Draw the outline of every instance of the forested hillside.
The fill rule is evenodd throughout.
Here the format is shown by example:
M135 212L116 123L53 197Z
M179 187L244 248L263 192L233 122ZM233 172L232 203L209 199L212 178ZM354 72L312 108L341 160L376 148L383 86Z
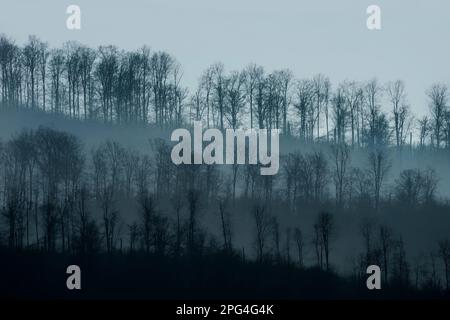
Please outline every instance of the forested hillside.
M109 261L114 264L107 277L118 277L126 284L125 265L145 279L147 273L137 266L145 266L156 272L138 285L142 291L165 270L157 285L163 288L165 281L175 288L182 279L174 280L181 273L185 278L184 289L198 289L200 297L217 280L217 291L228 286L224 278L237 287L255 272L260 275L248 280L249 297L256 296L256 282L264 289L259 294L269 296L273 288L284 288L288 297L306 297L304 291L294 288L314 288L307 282L314 278L321 283L311 297L326 296L327 286L346 288L341 297L363 296L367 266L374 263L382 267L384 285L393 290L387 293L402 298L408 288L412 295L440 294L450 289L450 169L450 111L448 107L448 87L444 84L432 84L424 90L428 100L429 115L417 120L408 104L406 84L399 80L381 84L374 78L362 83L354 81L333 84L327 76L321 74L309 79L299 78L287 69L270 72L251 64L244 70L228 72L220 62L205 70L196 88L184 88L182 81L182 68L169 53L152 51L147 47L129 53L110 45L95 49L73 42L56 49L32 35L22 47L6 36L0 36L0 154L0 241L3 270L14 276L25 273L32 264L52 283L47 272L69 261L82 263L95 270ZM193 121L202 121L205 127L280 129L280 170L276 176L261 176L258 165L174 165L171 160L170 131L182 127L190 128ZM3 289L2 295L34 295L20 286L13 292ZM92 278L100 287L108 280ZM341 296L338 288L330 296Z

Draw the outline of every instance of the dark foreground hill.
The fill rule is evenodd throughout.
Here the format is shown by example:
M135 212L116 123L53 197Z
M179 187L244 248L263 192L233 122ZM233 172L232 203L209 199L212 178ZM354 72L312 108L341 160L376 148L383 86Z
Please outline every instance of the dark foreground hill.
M215 253L207 254L197 257L175 259L142 254L133 254L117 253L83 258L61 254L30 252L13 253L3 249L0 254L0 271L2 278L0 289L0 297L10 299L158 299L381 299L415 299L444 298L449 297L441 292L423 289L419 292L413 288L397 286L386 287L381 290L370 291L366 288L365 279L343 278L332 272L327 272L314 268L300 269L292 265L283 264L247 262L239 256ZM75 263L81 267L81 290L68 290L66 286L66 267Z

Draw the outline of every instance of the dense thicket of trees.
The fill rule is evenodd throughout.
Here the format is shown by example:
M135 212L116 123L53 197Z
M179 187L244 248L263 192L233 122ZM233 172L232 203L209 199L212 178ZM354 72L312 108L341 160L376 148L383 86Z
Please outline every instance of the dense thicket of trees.
M287 265L302 269L315 266L327 272L334 270L337 231L335 219L346 212L363 212L360 236L363 252L354 252L354 276L364 279L366 265L375 264L382 266L385 283L405 286L414 284L419 288L448 288L449 260L448 239L441 239L429 256L414 260L407 256L402 236L390 225L369 220L371 213L415 210L425 213L431 210L450 210L447 204L436 197L438 180L433 169L408 169L401 171L392 188L385 183L386 177L391 169L387 150L374 150L367 155L366 166L354 167L351 163L352 154L348 145L332 144L327 151L289 153L281 159L281 173L276 176L261 176L256 165L242 165L242 174L235 178L233 168L214 165L174 165L170 159L171 148L167 142L159 139L151 140L147 150L139 151L108 140L88 151L74 135L43 127L38 129L22 131L1 144L0 171L0 201L1 205L0 246L15 251L57 252L85 256L94 256L102 252L138 253L151 256L196 259L210 252L217 252L229 256L236 256L266 264ZM287 216L299 217L309 212L316 216L312 225L285 223ZM253 240L250 247L238 240L237 230L248 232ZM305 250L314 253L305 257Z
M135 150L108 140L89 151L76 136L44 127L23 131L0 143L0 163L1 245L10 249L58 252L88 256L103 252L110 254L116 252L191 259L213 252L269 264L294 266L301 269L314 266L328 272L333 271L334 239L339 236L335 222L337 214L356 211L368 213L401 210L450 210L448 204L437 197L438 180L434 169L403 169L391 189L386 184L387 175L392 174L392 151L404 152L405 146L419 152L450 147L450 116L447 87L443 84L433 84L428 91L430 115L419 120L414 119L407 101L405 84L400 80L381 85L375 78L365 83L346 81L333 88L330 80L324 75L298 81L288 69L267 74L261 66L250 65L243 71L225 72L223 64L215 64L204 72L196 89L191 93L181 85L182 67L166 52L152 52L146 47L134 52L124 52L113 46L103 46L95 50L73 42L66 43L62 49L52 49L33 35L22 48L5 36L0 36L0 88L2 108L26 108L65 115L71 118L121 124L155 124L161 127L188 125L193 120L202 120L207 126L236 128L244 126L258 128L281 129L284 137L321 146L313 151L286 153L282 155L280 173L275 176L260 176L258 165L224 167L213 165L174 165L170 158L170 145L164 140L152 139L148 150ZM359 231L365 252L355 253L354 275L363 280L367 265L375 263L382 266L385 283L421 288L448 289L450 252L448 239L442 239L427 256L412 260L407 256L402 235L386 224L363 220ZM250 222L245 229L253 235L252 251L237 241L238 213L246 216ZM285 226L282 215L291 214L298 215L306 211L314 212L315 218L312 228L298 224ZM355 165L351 160L356 149L366 151L364 165ZM215 216L216 226L202 224L205 216ZM381 106L388 106L391 112L383 112ZM309 259L304 253L308 250L314 253Z
M113 46L101 46L97 49L92 49L75 42L68 42L59 49L50 49L48 44L31 35L25 46L19 46L5 35L0 35L0 79L1 105L6 108L22 107L63 114L77 119L98 119L106 122L123 123L153 123L163 126L178 126L196 120L203 120L205 125L221 128L230 127L277 128L287 135L295 135L310 141L345 142L353 146L377 146L389 143L399 148L414 143L442 148L450 147L450 113L448 107L448 86L442 83L430 84L430 88L426 90L430 114L417 120L411 112L405 82L398 80L382 84L374 78L366 82L346 81L333 86L329 78L321 74L309 79L296 79L290 70L278 70L268 73L260 66L252 64L240 71L226 72L223 64L216 63L203 72L197 88L186 89L181 82L183 73L180 65L175 58L165 52L152 52L147 46L132 52L125 52Z

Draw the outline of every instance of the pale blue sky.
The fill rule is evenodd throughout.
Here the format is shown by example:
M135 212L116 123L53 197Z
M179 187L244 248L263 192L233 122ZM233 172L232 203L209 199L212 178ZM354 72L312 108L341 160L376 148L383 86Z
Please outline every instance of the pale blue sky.
M376 75L381 81L402 79L406 82L409 100L414 111L420 115L428 111L424 90L434 82L450 83L450 2L446 0L411 1L405 0L275 0L131 0L125 1L103 0L16 0L12 1L0 0L0 33L5 33L22 44L30 34L35 34L49 42L51 46L58 46L68 40L76 40L89 45L114 44L125 49L134 49L146 44L157 50L165 50L174 55L182 65L184 72L184 84L192 88L203 70L213 62L222 61L228 70L239 69L252 62L262 65L268 70L290 67L298 78L309 77L318 72L327 74L334 84L345 79L366 80ZM66 8L70 4L80 5L82 12L82 31L70 31L65 28ZM382 31L370 31L366 29L366 7L371 4L378 4L382 10Z

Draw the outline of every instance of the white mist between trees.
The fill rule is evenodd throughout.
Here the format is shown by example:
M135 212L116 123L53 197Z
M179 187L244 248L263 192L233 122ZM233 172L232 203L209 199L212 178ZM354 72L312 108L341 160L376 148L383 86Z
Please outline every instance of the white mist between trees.
M274 129L270 130L264 129L225 129L225 151L223 133L220 129L212 128L208 129L203 132L203 127L201 121L195 121L193 131L193 139L189 130L182 128L174 130L171 135L171 141L179 141L172 149L171 156L172 162L177 165L182 164L245 164L248 158L248 164L257 165L258 163L263 166L260 169L260 175L274 175L278 173L279 167L279 129ZM203 148L203 142L210 142ZM270 148L269 145L269 133L270 135ZM245 142L248 141L248 148Z

